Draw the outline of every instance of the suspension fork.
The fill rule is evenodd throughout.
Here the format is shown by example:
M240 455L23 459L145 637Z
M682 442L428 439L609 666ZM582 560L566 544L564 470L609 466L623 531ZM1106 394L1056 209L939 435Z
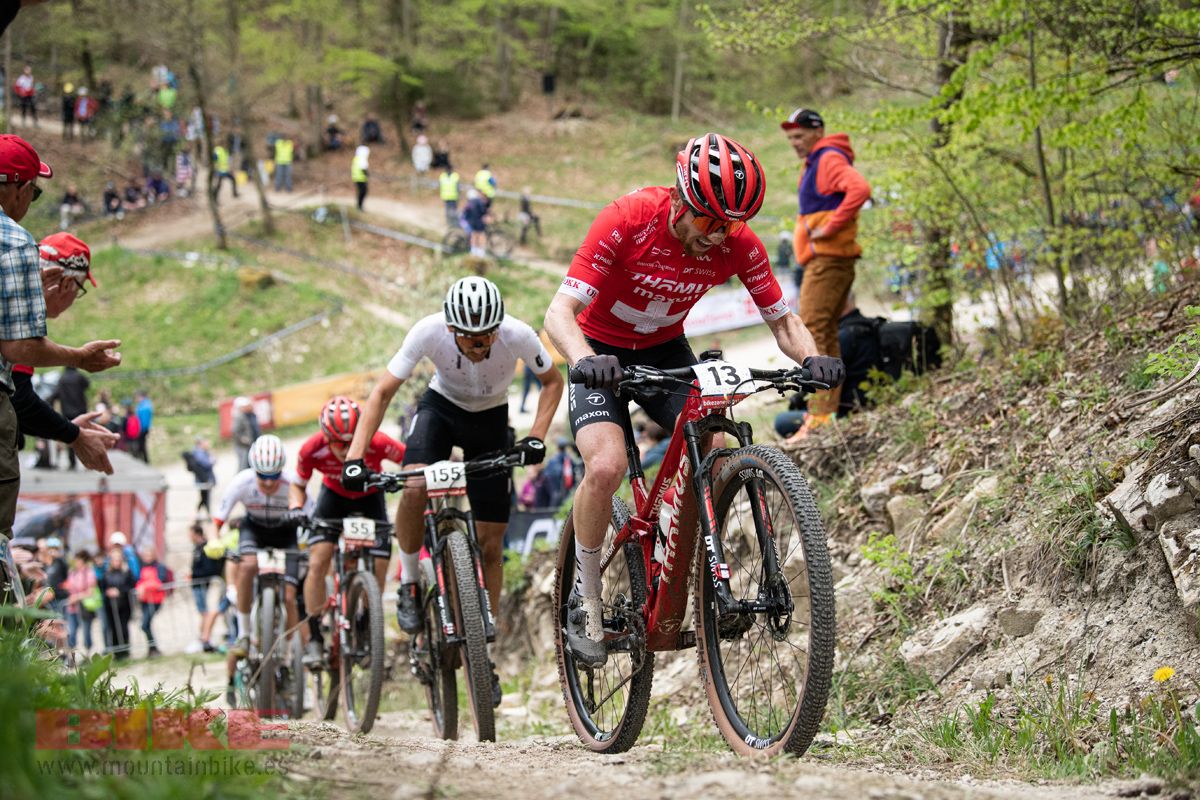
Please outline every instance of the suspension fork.
M436 599L443 632L447 639L453 639L457 633L455 624L446 601L447 596L443 552L444 544L440 539L437 533L437 522L440 514L434 514L431 503L427 508L424 517L426 529L427 548L433 563L436 586Z
M723 543L717 532L717 524L712 493L712 476L715 463L718 459L730 456L733 451L723 448L715 448L702 458L701 451L702 440L705 435L718 432L734 435L742 447L752 444L753 439L751 426L745 422L735 423L723 416L714 414L683 425L689 456L697 467L692 474L693 492L697 500L697 514L708 557L708 578L712 580L718 603L718 613L757 611L767 610L765 599L761 595L753 601L739 601L734 598L729 583L731 573L725 557ZM779 568L769 521L765 509L761 479L754 478L749 482L752 498L752 513L757 532L766 531L771 541L771 547L763 547L765 572L769 577L777 574Z
M494 642L496 634L494 615L490 605L490 598L487 592L484 578L482 553L478 543L474 517L470 511L464 512L459 511L458 515L465 521L469 534L468 538L475 567L478 595L477 599L483 615L486 642Z

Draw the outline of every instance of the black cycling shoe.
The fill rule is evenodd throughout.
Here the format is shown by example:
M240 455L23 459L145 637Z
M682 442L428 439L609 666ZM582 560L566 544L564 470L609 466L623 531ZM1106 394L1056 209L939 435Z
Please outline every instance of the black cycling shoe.
M415 582L401 585L397 593L397 620L400 627L403 631L411 635L419 633L422 626L418 598L418 587Z
M493 668L492 675L492 702L494 709L500 706L502 699L502 690L500 680L497 673Z

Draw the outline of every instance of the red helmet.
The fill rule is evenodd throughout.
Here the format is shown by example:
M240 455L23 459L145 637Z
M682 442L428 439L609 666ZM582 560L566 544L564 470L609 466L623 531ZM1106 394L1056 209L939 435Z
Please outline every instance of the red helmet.
M726 221L747 221L760 210L765 193L765 177L759 162L749 150L730 138L714 133L708 133L701 137L691 139L677 155L677 188L686 206L699 215Z
M336 441L346 443L352 441L360 415L360 408L356 402L346 396L335 396L326 403L320 412L319 423L321 430L328 441Z

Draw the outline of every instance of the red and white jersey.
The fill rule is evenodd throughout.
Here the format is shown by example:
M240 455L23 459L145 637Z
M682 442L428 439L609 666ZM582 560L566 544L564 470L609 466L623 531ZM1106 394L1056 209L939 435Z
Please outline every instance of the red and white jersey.
M318 432L305 441L299 451L296 470L297 484L302 486L307 484L315 470L323 474L323 484L332 491L348 499L357 499L381 491L377 488L367 492L356 492L345 489L341 483L343 460L336 457L322 433ZM402 465L405 448L403 444L380 432L375 432L363 458L368 468L373 471L380 471L384 459Z
M586 336L606 344L631 349L643 349L684 335L684 318L705 292L736 275L748 290L763 317L772 321L791 312L769 264L766 248L756 234L745 226L702 256L686 256L679 241L670 230L668 187L652 187L635 191L612 202L598 214L558 290L586 304L577 321Z

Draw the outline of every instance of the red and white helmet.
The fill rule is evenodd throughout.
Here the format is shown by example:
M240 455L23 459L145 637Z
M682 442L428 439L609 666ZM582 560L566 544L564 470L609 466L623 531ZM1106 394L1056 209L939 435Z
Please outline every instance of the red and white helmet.
M256 439L252 445L248 455L249 466L260 476L277 476L281 473L286 462L286 452L282 440L274 434L265 434Z
M360 408L354 400L344 396L335 396L329 400L321 410L319 421L320 428L327 440L348 443L352 441L360 415Z
M715 133L708 133L692 140L677 154L677 188L686 206L699 215L726 221L747 221L759 211L765 195L765 177L760 164L750 151L732 139Z

